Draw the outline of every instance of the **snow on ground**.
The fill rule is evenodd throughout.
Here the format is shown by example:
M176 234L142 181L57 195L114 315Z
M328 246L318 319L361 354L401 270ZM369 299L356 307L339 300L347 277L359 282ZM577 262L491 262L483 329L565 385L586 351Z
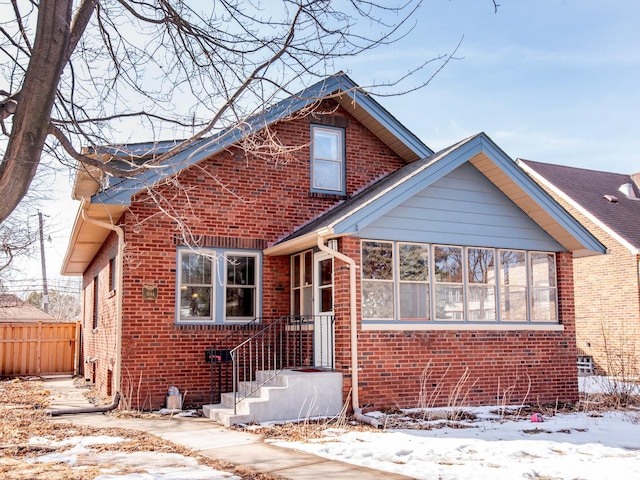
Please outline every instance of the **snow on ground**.
M583 412L555 415L544 419L543 423L509 420L495 414L497 407L464 409L477 415L476 420L459 422L468 428L454 428L450 426L428 430L397 430L352 432L332 430L325 438L304 443L275 441L278 446L297 449L324 457L420 479L474 479L581 479L640 478L640 411ZM597 391L599 383L584 384L581 380L581 391Z
M64 451L41 455L29 461L33 463L65 463L70 466L79 468L91 465L111 465L118 466L93 480L210 480L239 480L240 477L204 466L198 464L196 459L178 454L162 452L142 451L138 452L96 451L91 448L92 446L118 443L127 440L120 437L103 436L83 436L71 437L61 441L55 441L40 437L32 437L29 443L34 446L47 447L70 447ZM140 470L146 473L134 473L126 474L118 473L122 468Z
M542 423L508 419L494 413L499 407L465 408L477 418L454 423L448 421L446 427L427 430L393 430L365 431L329 430L324 438L307 442L293 442L273 441L280 446L304 451L324 457L419 479L459 480L568 479L595 480L615 478L625 479L640 478L640 410L558 414L545 418ZM39 437L32 438L30 444L40 446L66 446L71 447L60 453L43 454L31 461L65 463L74 466L108 464L147 472L132 474L119 474L117 467L94 480L200 480L239 479L239 477L199 465L195 459L172 453L150 452L113 452L92 450L92 446L119 442L125 440L119 437L97 436L93 437L73 437L57 442ZM599 392L608 385L601 377L581 377L580 389L584 392ZM452 425L464 426L468 428L456 428Z

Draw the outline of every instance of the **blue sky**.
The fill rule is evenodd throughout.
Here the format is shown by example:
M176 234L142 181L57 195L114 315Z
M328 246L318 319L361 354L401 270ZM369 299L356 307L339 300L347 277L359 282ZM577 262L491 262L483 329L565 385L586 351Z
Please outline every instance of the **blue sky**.
M416 29L403 41L391 48L377 50L343 67L361 85L393 78L421 60L452 51L462 38L457 54L461 59L449 63L426 88L402 97L378 99L385 107L432 148L436 150L483 130L512 157L622 173L640 172L640 4L637 0L616 1L566 0L498 0L500 6L495 14L491 0L426 0L418 12Z
M437 150L483 130L511 157L623 173L640 172L640 28L640 1L544 0L499 0L500 7L495 14L491 0L425 0L419 10L415 29L403 41L335 66L348 72L355 82L363 86L399 77L423 60L451 52L462 39L457 55L461 59L449 63L427 87L404 96L377 98L382 105L433 149ZM70 188L64 176L57 176L58 197L44 211L55 232L46 250L49 278L58 276L78 202L70 201ZM39 272L37 260L27 271Z

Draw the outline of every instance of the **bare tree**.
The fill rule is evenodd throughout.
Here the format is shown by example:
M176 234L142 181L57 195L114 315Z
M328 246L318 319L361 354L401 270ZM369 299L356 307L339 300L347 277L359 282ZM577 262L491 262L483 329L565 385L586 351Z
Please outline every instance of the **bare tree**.
M0 67L4 84L0 84L0 125L4 143L0 143L0 222L4 221L27 193L44 153L52 155L70 166L117 177L129 177L160 164L202 138L241 122L253 113L310 82L333 72L334 62L399 40L414 26L408 21L421 0L404 0L397 2L365 0L283 0L279 2L260 2L256 0L219 0L198 3L181 0L0 0ZM161 137L186 138L157 154L126 158L127 162L108 162L109 156L99 154L98 146L143 138L152 145ZM440 58L440 67L451 58L451 54L429 59L396 81L403 80ZM417 77L411 88L419 88L430 80L428 72L426 78Z
M18 221L23 215L14 215L12 218L0 224L0 277L4 276L5 270L9 269L14 259L19 256L23 256L30 253L34 244L37 240L36 231L31 231L28 226L28 222Z
M81 318L81 311L80 286L78 280L68 280L66 284L60 285L61 291L54 287L49 292L49 301L50 303L49 314L59 321L66 322L74 322ZM26 297L26 302L41 310L42 302L43 293L34 291Z

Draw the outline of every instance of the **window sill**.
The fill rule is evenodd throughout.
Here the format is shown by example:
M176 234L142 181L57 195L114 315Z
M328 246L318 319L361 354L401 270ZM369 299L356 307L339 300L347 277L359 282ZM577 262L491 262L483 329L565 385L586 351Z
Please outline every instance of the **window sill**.
M385 330L414 331L564 331L564 325L555 323L545 324L508 324L504 323L496 324L448 323L444 324L430 323L417 323L413 324L409 323L381 323L363 323L361 327L362 331L380 331Z
M107 298L111 298L115 296L116 294L116 290L114 289L115 290L110 290L107 295Z
M309 193L309 197L314 198L321 198L335 200L346 200L347 198L346 194L343 192L334 191L336 192L328 191L317 191L313 190Z
M229 328L237 329L240 327L244 327L248 322L227 322L223 323L205 322L175 322L172 327L177 330L221 330Z

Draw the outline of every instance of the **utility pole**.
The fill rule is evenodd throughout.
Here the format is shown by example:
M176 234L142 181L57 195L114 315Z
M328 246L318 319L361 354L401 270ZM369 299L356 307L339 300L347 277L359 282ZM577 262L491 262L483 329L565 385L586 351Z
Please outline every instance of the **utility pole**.
M43 292L42 301L43 311L48 314L49 308L49 303L46 270L45 253L44 246L43 223L43 216L41 212L38 212L39 222L40 249L41 251L41 260L43 283Z

